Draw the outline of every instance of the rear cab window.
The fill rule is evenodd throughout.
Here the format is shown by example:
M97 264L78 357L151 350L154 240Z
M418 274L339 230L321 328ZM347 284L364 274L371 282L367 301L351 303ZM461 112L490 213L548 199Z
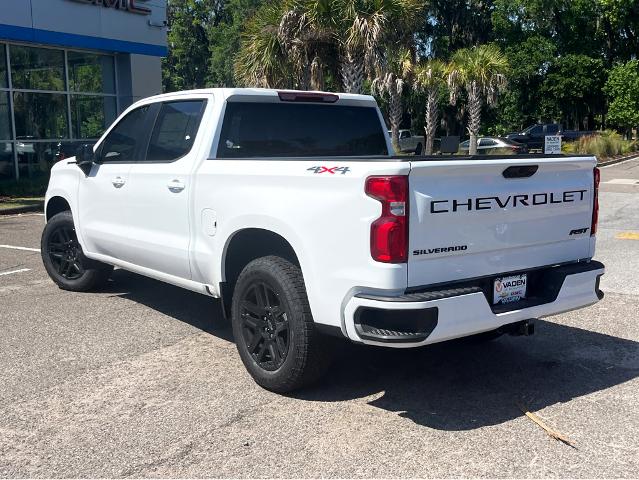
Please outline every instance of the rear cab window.
M385 129L375 107L332 104L328 105L308 103L227 101L217 153L217 158L273 158L333 156L341 157L380 156L388 155Z
M199 100L169 101L161 104L150 139L146 155L146 161L158 161L163 162L177 160L190 152L196 137L206 101Z

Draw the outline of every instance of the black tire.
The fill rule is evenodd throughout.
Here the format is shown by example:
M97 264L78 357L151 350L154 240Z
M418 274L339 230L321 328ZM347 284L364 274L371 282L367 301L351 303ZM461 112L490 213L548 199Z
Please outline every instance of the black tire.
M239 354L246 368L255 381L264 388L279 393L286 393L306 386L317 380L329 368L333 341L316 330L312 317L300 268L286 260L276 256L267 256L252 261L242 271L235 286L232 304L232 321L233 333Z
M62 289L71 291L82 292L96 289L107 281L113 269L112 266L86 258L77 239L71 211L64 211L53 216L47 223L44 229L41 240L41 255L46 270L51 279Z

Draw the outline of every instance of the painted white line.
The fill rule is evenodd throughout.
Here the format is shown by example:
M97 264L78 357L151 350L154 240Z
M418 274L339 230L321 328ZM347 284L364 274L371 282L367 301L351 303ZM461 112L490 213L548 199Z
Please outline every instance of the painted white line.
M630 179L620 178L618 179L612 179L607 181L601 182L604 184L608 184L627 185L639 185L639 180L635 179Z
M44 214L42 213L24 213L20 214L2 215L0 215L0 220L7 218L25 217L34 216L44 216Z
M40 249L31 248L25 247L14 246L8 245L0 245L0 248L12 249L19 250L27 251L40 252Z
M622 165L628 162L637 160L639 157L636 156L622 161L620 162L614 163L609 165L605 165L598 168L606 168L615 167L621 165Z
M0 276L8 275L13 274L25 272L30 271L30 269L26 268L22 269L20 269L12 271L4 272L0 273Z

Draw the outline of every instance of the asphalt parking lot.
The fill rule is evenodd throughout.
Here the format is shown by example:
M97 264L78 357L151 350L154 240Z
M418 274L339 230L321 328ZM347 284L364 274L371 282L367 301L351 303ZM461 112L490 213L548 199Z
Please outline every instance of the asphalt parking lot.
M365 348L345 343L337 361L321 385L292 396L281 396L259 389L244 370L217 301L117 269L107 289L99 293L77 294L61 291L47 278L37 251L44 218L37 215L0 217L0 477L250 477L636 477L639 463L639 234L639 159L602 169L601 217L596 258L608 266L601 286L607 297L594 307L539 321L534 337L506 337L481 347L458 341L410 351ZM550 438L540 427L522 414L521 404L571 440L574 448Z

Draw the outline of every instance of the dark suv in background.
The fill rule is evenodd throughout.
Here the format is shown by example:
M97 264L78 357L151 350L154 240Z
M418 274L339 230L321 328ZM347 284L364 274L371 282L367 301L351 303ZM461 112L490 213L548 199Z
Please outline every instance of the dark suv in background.
M557 135L561 136L563 141L567 142L574 141L581 137L596 133L592 131L586 131L564 130L560 124L554 123L548 124L539 124L533 125L518 133L509 133L506 138L510 140L527 146L529 150L536 149L544 149L545 136L553 136Z

